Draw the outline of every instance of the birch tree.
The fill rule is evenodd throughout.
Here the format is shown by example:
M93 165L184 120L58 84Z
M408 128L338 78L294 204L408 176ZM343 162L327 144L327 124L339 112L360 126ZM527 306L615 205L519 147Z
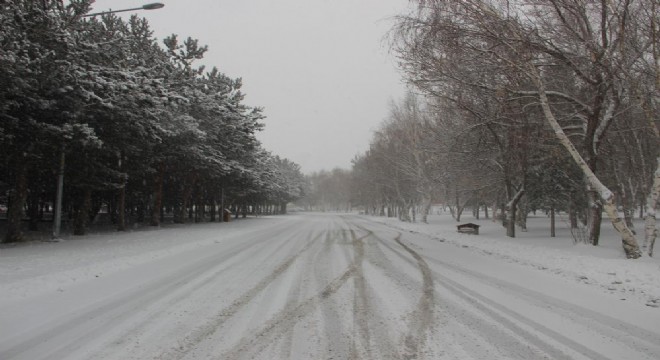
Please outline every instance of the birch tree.
M637 73L641 73L637 81L631 81L635 85L633 92L639 100L639 105L643 111L647 131L650 135L652 144L655 144L655 171L648 182L646 203L645 230L645 235L643 246L649 256L653 256L653 248L658 234L657 225L657 207L660 200L660 151L657 150L660 143L660 131L658 127L658 119L660 115L660 21L657 14L660 9L660 4L654 0L644 0L639 6L636 16L640 20L635 23L638 27L637 37L629 37L628 40L638 40L635 47L646 53L651 52L650 56L643 56L638 61L639 69ZM650 168L654 166L649 164Z
M423 102L412 93L408 93L399 104L392 102L390 112L390 122L386 125L386 131L397 133L392 139L400 143L398 147L400 153L395 156L397 167L405 174L409 176L421 203L421 222L428 223L427 219L434 195L434 190L437 185L434 181L434 144L432 134L429 130L432 115L429 110L425 108Z
M644 8L640 4L627 1L615 2L546 0L529 2L507 1L421 1L419 11L413 19L408 28L414 30L413 35L419 39L408 51L419 53L423 43L433 47L432 57L436 62L451 61L451 52L460 51L472 54L481 68L521 74L527 81L493 87L485 83L474 84L480 87L503 91L513 96L528 96L535 99L543 117L558 141L582 171L591 201L590 219L592 244L597 245L601 208L606 212L616 230L621 234L623 247L627 257L636 258L641 255L636 239L618 213L614 203L613 194L597 175L602 143L618 113L623 98L631 95L628 83L618 74L636 66L648 53L648 48L636 49L627 46L626 40L633 36L627 24ZM571 139L563 128L568 126L566 120L577 120L583 130L580 138ZM569 82L567 77L553 78L555 68L563 69L574 80ZM414 71L430 71L422 63L413 61L408 64ZM440 79L426 78L432 82Z

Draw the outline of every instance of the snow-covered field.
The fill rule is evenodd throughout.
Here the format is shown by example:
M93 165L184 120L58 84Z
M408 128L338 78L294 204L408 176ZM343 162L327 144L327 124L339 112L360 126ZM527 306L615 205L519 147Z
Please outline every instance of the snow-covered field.
M0 359L504 359L660 359L660 262L656 259L625 260L615 235L605 228L601 247L575 245L564 227L551 239L545 216L530 218L529 231L514 239L505 238L501 226L486 220L463 219L481 224L480 236L457 234L450 216L432 216L429 224L407 224L391 219L329 214L300 214L287 216L248 219L225 224L212 223L139 230L125 233L99 233L55 243L33 242L0 248Z
M550 222L548 217L543 215L531 216L528 220L528 232L523 232L517 227L516 239L507 237L501 224L487 219L476 220L470 216L464 216L461 223L471 222L480 225L480 235L457 234L456 229L457 222L447 213L443 215L430 215L427 224L402 222L394 218L375 217L371 219L399 229L425 234L438 241L445 241L456 246L468 247L477 252L507 261L524 265L534 270L547 271L570 280L598 287L603 291L626 301L638 302L653 307L660 307L660 254L654 258L645 257L635 260L627 260L619 238L605 216L599 246L575 244L571 236L566 219L558 214L556 229L556 237L550 237ZM643 229L643 220L637 220L636 229ZM638 241L643 241L643 235L638 235Z

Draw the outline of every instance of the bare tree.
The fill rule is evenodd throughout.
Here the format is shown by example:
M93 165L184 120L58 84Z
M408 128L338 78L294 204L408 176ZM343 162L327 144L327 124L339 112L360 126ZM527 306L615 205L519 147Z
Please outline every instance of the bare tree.
M629 26L632 18L645 12L643 4L626 1L582 1L560 0L518 1L439 1L420 1L418 13L402 18L398 31L405 68L415 83L434 96L446 92L446 83L456 84L505 93L512 97L527 97L553 132L557 140L581 170L591 202L590 206L591 242L597 246L602 208L606 213L621 236L624 249L628 258L638 258L640 254L636 239L615 208L613 192L598 177L600 161L608 161L601 152L603 143L614 122L618 120L623 100L632 95L629 78L638 76L631 69L637 69L649 53L649 45L629 46L629 39L637 37L636 29ZM482 75L485 71L494 75L488 78L464 77L468 69ZM511 73L523 77L511 81ZM461 73L449 69L464 68ZM581 131L575 134L576 124Z

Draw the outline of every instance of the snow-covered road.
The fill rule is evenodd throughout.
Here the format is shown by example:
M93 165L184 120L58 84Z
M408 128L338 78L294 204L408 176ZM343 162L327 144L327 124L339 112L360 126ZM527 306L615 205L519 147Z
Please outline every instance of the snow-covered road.
M79 240L2 249L0 262L0 359L509 359L660 359L660 310L617 299L598 290L545 273L410 232L403 232L358 216L320 215L294 215L240 221L228 224L208 224L122 234L103 234Z

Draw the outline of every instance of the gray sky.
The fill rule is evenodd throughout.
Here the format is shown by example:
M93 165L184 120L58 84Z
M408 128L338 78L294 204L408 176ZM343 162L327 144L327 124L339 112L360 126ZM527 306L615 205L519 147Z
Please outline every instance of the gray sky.
M300 164L304 173L337 167L350 168L350 162L354 155L367 149L372 133L387 115L389 100L403 97L405 88L396 69L393 57L389 54L384 36L392 24L392 16L404 12L408 6L408 0L161 0L165 5L163 9L138 12L148 19L158 39L174 33L184 39L189 36L210 47L206 57L200 64L214 66L230 77L242 77L246 105L265 107L265 128L258 136L266 149ZM96 0L94 11L138 7L153 0Z

